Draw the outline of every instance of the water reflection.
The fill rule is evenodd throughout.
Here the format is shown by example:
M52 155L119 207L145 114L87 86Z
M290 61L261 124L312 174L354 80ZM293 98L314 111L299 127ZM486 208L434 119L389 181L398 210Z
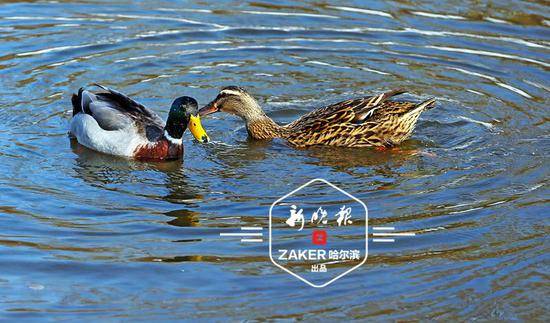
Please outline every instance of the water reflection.
M200 226L200 217L201 213L187 209L176 209L178 210L173 210L165 213L165 215L169 217L173 217L174 218L166 223L174 226L185 227L191 227Z
M414 140L408 140L398 147L384 150L374 149L360 149L362 150L333 147L335 148L318 147L311 149L305 151L306 155L313 158L309 163L313 165L326 166L333 167L334 171L360 175L362 171L357 172L356 168L361 167L380 169L380 166L390 172L392 168L396 169L395 174L397 177L401 172L397 170L402 166L419 162L422 156L429 157L430 153L425 150L424 146L420 141ZM390 173L385 172L387 176Z
M76 139L70 138L70 147L73 153L77 155L76 162L74 169L80 178L91 185L100 187L108 190L123 191L127 191L119 184L125 184L135 182L138 186L147 183L167 189L167 193L161 196L150 195L146 193L141 193L137 192L132 194L142 194L146 196L158 198L171 203L194 205L202 200L203 196L198 192L205 189L204 187L199 190L189 183L188 179L183 170L184 164L183 160L178 160L162 162L147 162L137 161L126 158L102 154L87 148L79 144ZM164 178L163 184L158 183L158 174L162 174Z

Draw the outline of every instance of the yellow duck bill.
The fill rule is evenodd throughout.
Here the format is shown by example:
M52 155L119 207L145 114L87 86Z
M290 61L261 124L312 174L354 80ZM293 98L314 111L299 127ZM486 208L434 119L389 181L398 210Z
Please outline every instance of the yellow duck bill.
M207 143L210 140L206 132L202 126L201 122L200 117L199 115L191 115L190 118L190 122L189 120L188 126L193 136L199 141L203 143Z

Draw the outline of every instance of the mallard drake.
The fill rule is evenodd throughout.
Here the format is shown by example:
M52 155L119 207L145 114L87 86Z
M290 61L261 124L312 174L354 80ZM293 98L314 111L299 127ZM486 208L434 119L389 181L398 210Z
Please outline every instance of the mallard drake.
M243 88L235 86L230 86L222 89L214 100L202 108L198 113L203 116L220 111L229 113L240 117L244 120L249 136L255 139L266 140L277 138L282 138L295 147L306 147L316 145L322 145L348 147L389 147L399 144L410 136L420 115L425 109L433 108L435 99L429 99L420 103L391 101L387 99L406 92L402 90L395 90L377 95L343 101L332 105L309 112L300 118L286 125L279 125L266 115L255 99Z
M89 148L106 154L129 157L138 159L159 160L177 159L182 158L183 154L182 136L188 126L194 137L204 143L209 141L208 136L202 127L198 113L198 105L195 99L185 96L177 98L172 104L166 123L155 113L122 93L98 84L95 85L103 91L93 92L80 88L78 93L72 95L73 116L70 122L70 134L74 136L80 144Z

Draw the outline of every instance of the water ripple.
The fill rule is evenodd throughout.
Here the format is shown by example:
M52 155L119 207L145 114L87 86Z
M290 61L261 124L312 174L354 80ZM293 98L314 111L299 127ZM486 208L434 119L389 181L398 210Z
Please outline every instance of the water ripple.
M327 8L343 11L351 12L362 13L370 15L375 15L390 18L394 18L391 14L386 12L376 10L357 8L353 7L337 6L327 6Z
M494 52L477 50L465 48L448 47L428 45L426 48L429 48L444 51L456 52L472 54L485 56L489 56L509 59L522 61L532 63L546 67L550 67L549 63L544 62L529 58L522 57L518 56Z

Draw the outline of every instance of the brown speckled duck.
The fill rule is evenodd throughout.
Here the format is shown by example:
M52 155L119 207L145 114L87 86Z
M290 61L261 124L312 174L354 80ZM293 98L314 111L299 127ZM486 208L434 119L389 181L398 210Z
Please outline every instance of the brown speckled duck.
M395 90L373 96L347 100L312 111L287 125L279 125L266 115L255 99L245 89L235 86L230 86L222 89L216 98L199 111L202 116L220 111L229 113L241 117L245 122L247 131L252 138L260 140L267 140L277 138L282 138L295 147L306 147L316 145L322 145L346 147L392 147L409 138L415 126L419 116L424 110L432 108L435 102L433 98L420 103L397 101L390 101L389 99L406 91L400 90Z

